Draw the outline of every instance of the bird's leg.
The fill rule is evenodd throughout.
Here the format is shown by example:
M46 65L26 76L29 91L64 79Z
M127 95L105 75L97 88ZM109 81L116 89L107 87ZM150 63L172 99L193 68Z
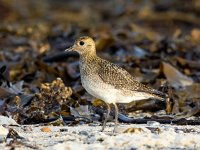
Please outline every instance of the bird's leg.
M113 104L115 108L115 124L113 132L115 133L116 131L117 126L118 122L118 107L115 102L114 104L113 102Z
M106 117L104 121L103 126L101 131L103 132L105 128L107 120L108 120L110 112L111 109L109 104L107 102L106 104L108 109L107 112Z

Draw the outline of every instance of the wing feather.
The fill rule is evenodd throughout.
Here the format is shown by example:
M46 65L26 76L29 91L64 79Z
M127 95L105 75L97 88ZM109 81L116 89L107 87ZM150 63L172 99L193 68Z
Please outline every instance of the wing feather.
M120 89L134 91L148 93L152 95L154 97L159 99L163 99L166 98L166 94L163 93L145 85L140 83L124 69L114 64L102 59L100 59L99 68L97 72L100 78L106 83L110 84L115 87L113 88ZM116 82L113 82L114 81Z

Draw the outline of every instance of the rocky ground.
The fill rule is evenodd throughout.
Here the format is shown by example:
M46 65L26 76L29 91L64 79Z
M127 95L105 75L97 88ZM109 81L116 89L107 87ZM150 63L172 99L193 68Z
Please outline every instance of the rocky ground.
M1 138L0 149L5 149L5 150L13 148L20 150L25 149L37 149L72 150L76 150L81 148L83 150L89 150L94 149L98 150L103 149L128 149L126 150L135 149L194 149L200 149L200 126L186 126L164 125L154 122L150 122L147 124L138 125L132 124L121 124L118 128L117 133L113 134L112 132L114 124L113 123L109 123L107 128L106 128L105 132L100 132L101 126L98 124L94 124L74 126L57 127L53 126L28 126L12 127L23 139L18 138L14 140L8 137L4 143Z
M60 0L44 0L40 1L30 0L0 0L0 128L0 149L99 149L196 149L200 149L200 40L200 0L175 0L171 1L161 0L148 1L144 0L101 0L83 0L68 1ZM169 101L157 101L152 99L134 102L127 104L118 104L120 114L118 118L120 125L116 134L112 135L113 123L109 123L109 127L102 134L100 123L104 118L106 105L102 101L90 96L81 85L79 66L79 58L77 53L65 53L65 49L73 45L75 39L83 35L91 36L95 41L98 56L116 64L125 69L136 79L146 85L163 92L169 95ZM112 108L110 121L115 114ZM50 125L53 121L54 125L44 127L44 123ZM189 126L176 126L180 124L186 124Z

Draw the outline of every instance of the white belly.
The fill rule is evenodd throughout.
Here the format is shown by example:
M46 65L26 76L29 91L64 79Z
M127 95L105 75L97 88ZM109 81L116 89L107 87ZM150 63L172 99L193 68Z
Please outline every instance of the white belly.
M86 90L87 92L93 96L106 102L107 103L116 103L117 99L117 90L112 87L112 86L105 84L101 82L96 82L96 80L92 80L88 78L88 79L81 80L82 84L82 85Z
M102 82L98 82L95 80L91 80L91 79L89 76L88 78L84 78L84 80L81 80L82 82L83 87L85 88L87 92L93 96L106 102L107 103L129 103L133 101L139 101L137 100L147 99L151 97L151 96L145 94L145 93L130 91L126 91L128 92L123 93L117 89L116 89L112 86L104 83ZM97 80L100 81L102 80Z

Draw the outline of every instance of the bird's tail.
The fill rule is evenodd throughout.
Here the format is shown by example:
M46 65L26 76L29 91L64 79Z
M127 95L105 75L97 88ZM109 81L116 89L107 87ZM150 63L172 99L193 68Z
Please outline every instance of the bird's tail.
M142 92L151 94L152 95L152 99L153 98L164 101L165 99L166 101L169 97L168 94L166 94L157 90L153 89L150 90L149 88L148 91L146 89L145 91L141 90L137 90L138 92Z

